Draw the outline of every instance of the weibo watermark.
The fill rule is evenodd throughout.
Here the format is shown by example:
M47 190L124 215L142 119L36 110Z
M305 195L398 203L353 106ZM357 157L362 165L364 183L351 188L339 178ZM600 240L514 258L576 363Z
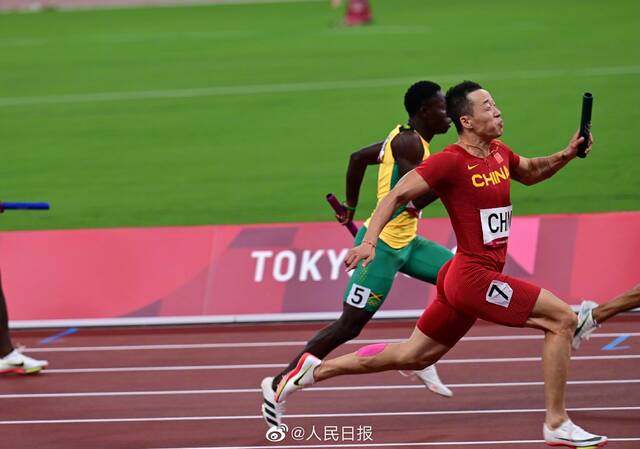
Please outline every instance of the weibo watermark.
M288 437L295 441L342 442L348 441L357 442L373 441L373 431L372 426L337 426L329 425L320 427L312 426L309 428L298 426L290 428L284 423L279 427L272 427L268 429L265 435L266 439L271 442L280 442Z

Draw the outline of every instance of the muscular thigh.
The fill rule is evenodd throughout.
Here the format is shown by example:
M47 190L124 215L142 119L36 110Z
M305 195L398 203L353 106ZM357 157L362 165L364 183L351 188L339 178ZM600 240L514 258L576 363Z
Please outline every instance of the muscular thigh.
M532 311L540 292L541 288L524 281L495 271L473 267L458 266L454 264L449 271L444 286L447 299L453 306L469 315L502 325L518 327L524 326Z

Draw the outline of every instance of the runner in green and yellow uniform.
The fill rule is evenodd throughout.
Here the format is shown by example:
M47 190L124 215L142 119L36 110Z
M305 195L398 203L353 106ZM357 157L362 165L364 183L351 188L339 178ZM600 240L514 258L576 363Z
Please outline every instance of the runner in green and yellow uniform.
M416 234L420 208L412 202L396 210L393 218L384 228L377 243L377 261L364 268L357 268L350 280L343 299L345 303L373 314L378 310L386 298L398 271L413 277L435 285L438 271L452 256L451 251ZM429 144L412 125L400 125L393 129L383 144L377 159L380 163L378 177L378 201L382 200L404 174L414 168L423 160L429 157ZM368 219L356 236L355 245L360 244L369 222ZM348 210L355 209L348 203L356 204L348 186L347 204ZM415 157L409 159L400 157L412 150ZM420 152L418 145L422 147L422 156L416 164ZM424 199L423 207L433 199Z
M281 425L282 404L275 404L274 392L283 374L294 369L302 354L308 352L322 359L340 345L356 337L381 306L389 293L396 274L400 272L435 285L438 271L453 255L449 250L417 235L417 222L422 208L438 198L430 194L398 209L393 218L384 229L377 243L377 257L366 269L358 268L350 279L343 298L343 311L341 317L315 335L289 365L277 376L264 378L261 385L263 394L262 414L270 427ZM409 116L407 125L397 125L384 141L359 150L351 155L347 174L346 215L337 217L343 224L352 220L358 200L360 187L368 165L379 165L377 198L379 202L391 190L401 177L416 167L429 156L429 141L437 134L444 134L452 123L446 113L445 97L438 84L428 81L420 81L411 86L405 94L404 104ZM439 379L434 366L414 373L431 390L443 396L452 396L451 392ZM366 229L368 220L356 236L356 245L360 243Z

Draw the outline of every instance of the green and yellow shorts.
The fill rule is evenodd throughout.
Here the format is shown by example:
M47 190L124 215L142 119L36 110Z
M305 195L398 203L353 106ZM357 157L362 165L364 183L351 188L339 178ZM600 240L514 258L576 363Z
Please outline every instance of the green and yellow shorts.
M361 262L353 272L344 294L343 302L357 308L365 309L369 312L374 313L380 308L387 296L398 272L406 274L412 277L435 285L438 272L445 263L454 256L452 252L444 247L417 235L407 246L399 249L394 249L378 238L375 259L364 269ZM359 246L367 229L363 225L355 237L355 244Z

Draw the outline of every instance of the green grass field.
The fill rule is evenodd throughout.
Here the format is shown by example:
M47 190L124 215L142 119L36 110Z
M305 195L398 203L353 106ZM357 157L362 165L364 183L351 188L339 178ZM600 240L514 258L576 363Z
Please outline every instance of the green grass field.
M323 196L331 190L342 197L348 154L360 147L383 138L394 125L405 120L401 97L411 81L430 78L446 87L465 78L481 82L492 92L505 117L505 140L516 151L531 157L562 149L578 125L581 94L589 90L595 95L593 125L596 146L588 159L572 163L554 179L535 187L514 186L512 198L516 215L640 209L639 152L634 136L640 116L640 4L635 0L602 2L591 0L543 1L439 2L423 0L373 0L375 25L350 29L339 27L340 14L330 9L328 2L0 14L0 132L2 155L0 198L6 200L48 200L54 207L50 213L6 213L1 217L2 229L42 229L306 221L332 220ZM374 170L370 170L361 197L358 218L365 218L374 204ZM454 129L431 144L435 151L456 140ZM429 208L425 216L444 216L445 210L439 205Z

